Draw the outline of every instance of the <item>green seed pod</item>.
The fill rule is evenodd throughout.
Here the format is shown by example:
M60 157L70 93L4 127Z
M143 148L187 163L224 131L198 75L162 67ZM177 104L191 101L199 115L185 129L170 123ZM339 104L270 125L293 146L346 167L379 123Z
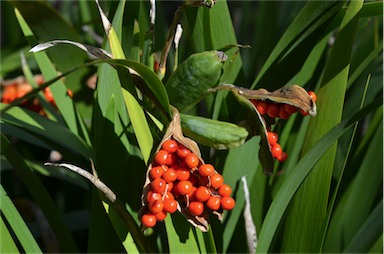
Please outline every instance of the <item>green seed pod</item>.
M203 117L181 114L181 122L184 134L188 136L200 144L217 149L227 149L236 147L242 145L245 141L248 135L247 129L231 123L209 119Z
M208 94L207 89L215 86L218 82L222 72L223 63L227 57L222 51L207 51L205 52L197 53L192 55L182 63L178 67L168 80L165 86L171 103L174 106L180 111L186 111L203 99Z

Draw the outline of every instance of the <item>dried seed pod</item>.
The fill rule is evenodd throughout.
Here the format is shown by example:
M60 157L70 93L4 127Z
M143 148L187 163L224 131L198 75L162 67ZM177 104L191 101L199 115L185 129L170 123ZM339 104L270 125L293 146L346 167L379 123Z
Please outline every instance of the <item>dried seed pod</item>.
M270 125L273 121L275 116L279 116L280 110L277 109L268 113L268 103L263 103L266 105L261 105L262 103L257 102L267 102L280 104L285 106L288 105L292 106L309 115L314 116L317 114L316 104L313 96L312 96L303 88L297 85L286 86L272 92L270 92L262 88L257 90L253 90L239 87L230 84L226 84L213 88L209 89L210 92L214 92L220 90L228 90L232 92L239 101L241 103L246 106L254 112L257 120L256 125L261 139L260 143L259 158L263 168L263 172L266 176L272 174L273 170L273 158L271 148L272 148L268 140L267 134L267 130L270 129ZM271 117L264 118L262 114L267 114ZM263 109L265 112L258 111Z

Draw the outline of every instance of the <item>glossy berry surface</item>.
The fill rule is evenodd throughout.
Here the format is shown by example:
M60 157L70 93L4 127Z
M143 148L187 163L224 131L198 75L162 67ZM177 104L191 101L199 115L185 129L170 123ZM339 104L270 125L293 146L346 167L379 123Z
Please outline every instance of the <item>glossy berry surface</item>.
M202 202L195 201L190 203L188 209L190 213L194 216L199 216L203 213L204 209L204 206Z
M153 214L144 214L141 219L141 223L146 227L150 228L155 226L157 221L155 215Z
M223 184L218 190L218 194L223 197L226 197L231 195L232 193L232 189L229 185L225 184Z
M171 139L170 139L168 140L167 140L162 144L161 148L169 153L175 153L177 151L178 147L178 145L176 141Z
M201 176L206 177L210 176L214 174L215 170L213 166L214 165L208 164L204 164L199 167L198 171Z
M180 181L177 185L177 189L181 195L185 195L190 193L192 191L192 187L193 187L191 182L187 181Z
M162 165L167 163L167 159L169 154L167 151L163 150L159 150L156 154L154 158L154 160L158 165Z
M223 197L221 200L221 207L225 210L232 210L234 208L235 204L235 200L233 198L229 197Z
M204 186L200 186L200 188L199 186L195 192L195 196L196 200L201 201L199 202L204 202L208 200L211 196L211 194L208 188Z
M184 160L187 166L191 169L196 168L199 164L199 158L193 153L191 153L187 155Z
M212 188L217 189L224 183L224 179L222 175L219 174L215 174L210 177L210 183Z
M207 207L213 211L215 211L219 209L220 209L221 202L221 198L216 196L211 196L207 201L206 203Z
M160 212L164 210L163 209L164 205L162 200L156 200L154 201L149 203L148 206L149 210L153 213L155 214Z
M273 145L277 143L278 139L278 135L274 132L267 132L267 137L270 144L271 145Z

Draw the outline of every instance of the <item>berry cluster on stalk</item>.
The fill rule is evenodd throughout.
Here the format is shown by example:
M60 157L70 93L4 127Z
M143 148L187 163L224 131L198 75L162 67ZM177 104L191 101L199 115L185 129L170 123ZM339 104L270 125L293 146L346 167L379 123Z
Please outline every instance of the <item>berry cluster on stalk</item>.
M165 219L168 213L173 213L180 208L184 208L193 216L201 216L205 210L215 211L224 210L232 210L235 205L235 200L231 197L232 191L231 187L224 183L224 179L222 175L217 173L213 165L209 164L203 164L200 160L198 156L189 149L173 139L168 139L161 145L161 149L155 154L151 169L148 174L150 179L150 187L146 193L144 200L145 206L140 216L141 224L148 228L155 226L157 222Z
M286 120L290 117L290 115L294 113L299 112L304 116L308 115L308 113L290 104L278 103L267 100L257 100L251 99L252 104L256 107L257 111L262 115L267 115L272 119L276 118L280 118ZM283 151L281 146L278 142L278 135L274 132L268 131L267 133L268 141L271 147L271 152L272 156L278 160L278 161L283 162L288 158L287 153ZM308 91L308 95L311 97L314 102L316 102L317 98L316 94L312 91Z
M22 97L32 90L34 88L23 78L18 78L13 82L3 86L1 101L2 103L9 104L13 102L13 101ZM42 106L37 98L32 98L34 99L23 101L20 106L36 112L44 116L46 115L44 111ZM45 99L53 106L57 108L53 95L49 87L48 87L43 90ZM35 81L37 85L41 85L45 82L41 75L35 75ZM73 96L72 91L68 89L68 95L72 97Z

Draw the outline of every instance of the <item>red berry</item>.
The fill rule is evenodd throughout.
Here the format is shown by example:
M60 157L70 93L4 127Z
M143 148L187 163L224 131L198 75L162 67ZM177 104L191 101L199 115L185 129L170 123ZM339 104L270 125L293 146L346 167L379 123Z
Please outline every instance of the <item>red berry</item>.
M221 185L218 191L218 194L222 197L230 196L232 192L232 188L228 185L227 184L223 184L222 187Z
M204 186L200 186L200 188L199 186L195 192L195 196L196 200L201 201L199 202L204 202L208 200L211 196L211 194L208 188Z
M163 208L165 212L172 213L176 212L178 205L176 200L172 199L165 199L163 203L164 203L164 208Z
M311 91L308 91L308 93L311 98L315 103L317 99L317 94L316 96L315 92Z
M169 182L174 182L177 178L177 176L176 171L172 168L168 168L168 170L163 173L163 178L166 182L171 183Z
M165 211L161 211L161 212L154 214L156 218L157 221L162 221L166 218L167 214Z
M268 109L269 103L266 101L262 101L260 100L255 103L257 104L254 104L258 112L262 115L266 114Z
M182 145L179 145L178 149L177 150L177 154L179 158L185 158L189 153L190 155L191 151L189 149Z
M176 141L171 139L170 140L166 140L162 145L161 148L171 154L171 153L175 153L177 151L178 147L178 145Z
M146 214L144 214L141 219L141 223L146 227L151 228L149 227L153 227L155 226L157 221L155 215L150 213Z
M199 158L193 153L191 153L187 155L184 159L185 162L187 166L191 169L196 168L199 164Z
M221 198L216 196L211 196L207 201L206 203L207 207L213 211L215 211L219 209L220 209L221 202Z
M294 106L289 104L285 104L284 107L285 111L286 111L291 114L294 113L295 113L299 110L298 108Z
M215 174L210 177L210 183L212 188L217 189L224 183L224 179L222 175L218 174Z
M163 174L164 172L164 168L161 166L155 166L157 167L152 167L149 173L150 173L151 180L152 179L160 178Z
M164 194L163 198L165 202L166 199L168 199L174 200L175 199L173 194L171 192L166 192L168 193Z
M284 106L280 106L279 113L279 118L286 120L290 117L290 113L286 111Z
M166 165L170 165L168 166L174 165L178 163L178 157L176 153L171 153L173 154L169 154L166 161Z
M158 213L162 211L163 211L164 205L162 200L156 200L148 204L148 207L150 211L154 214Z
M156 154L154 158L154 160L157 164L162 165L166 164L169 153L167 151L163 150L159 150Z
M158 178L154 179L151 183L151 187L153 191L157 193L162 193L160 194L164 193L164 192L166 188L166 181L164 179L160 178Z
M270 145L272 145L276 143L277 143L278 139L278 137L277 133L271 132L267 132L268 142L269 140Z
M190 170L185 168L179 168L176 170L177 180L181 181L188 180L190 177Z
M211 193L210 193L208 188L204 186L200 186L200 187L196 189L195 195L196 199L197 200L201 202L205 202L206 201L211 197Z
M189 181L181 181L177 184L177 188L181 195L185 195L190 193L192 191L192 187L193 187L191 182Z
M162 197L160 193L152 192L154 191L149 191L146 196L146 200L148 203L152 202L156 200L160 200Z
M203 213L204 209L204 207L203 203L196 201L190 203L188 209L190 213L194 216L199 216Z
M279 116L279 105L275 103L270 103L267 109L267 113L269 117L274 118Z
M233 198L229 197L223 197L221 200L221 207L226 210L232 210L234 208L235 204L235 200Z
M214 174L215 170L213 166L214 165L208 164L204 164L199 167L199 171L198 171L201 176L206 177L210 176Z
M276 157L277 160L281 162L284 162L287 158L288 157L286 152L282 152L281 154Z
M271 152L273 157L275 158L281 154L282 152L282 148L281 148L280 144L277 143L271 146Z

